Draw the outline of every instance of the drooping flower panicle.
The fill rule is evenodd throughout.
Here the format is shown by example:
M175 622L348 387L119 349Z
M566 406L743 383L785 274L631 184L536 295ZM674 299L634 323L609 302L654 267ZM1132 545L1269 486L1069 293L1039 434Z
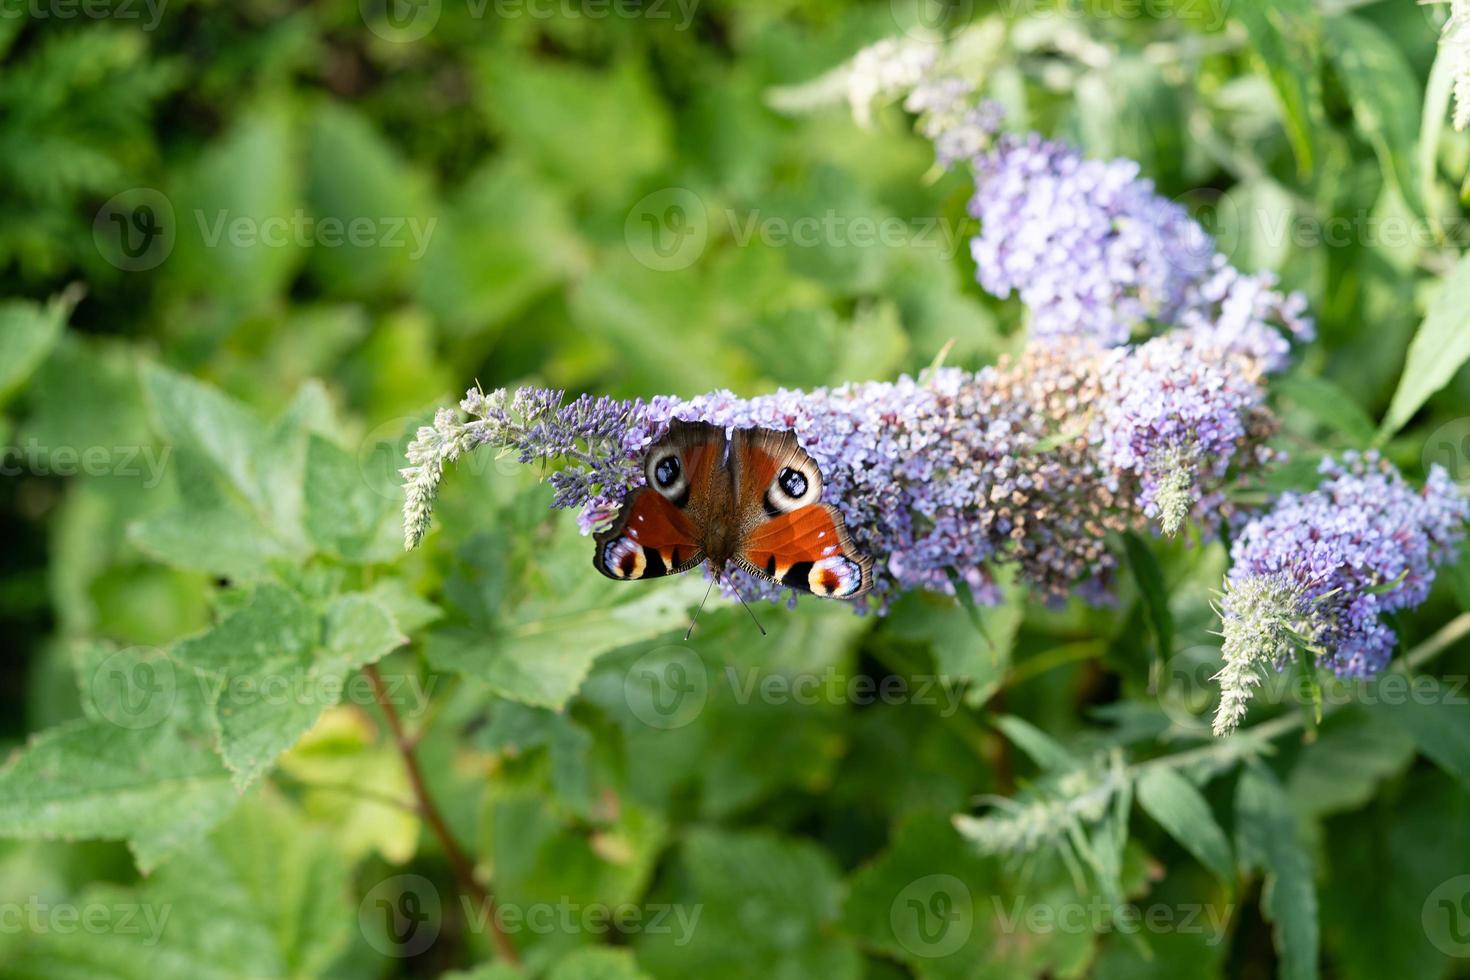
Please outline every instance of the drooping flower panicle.
M1415 491L1392 466L1372 452L1323 462L1324 481L1312 493L1284 493L1269 511L1248 523L1232 547L1232 563L1222 604L1225 667L1221 674L1222 700L1214 729L1221 735L1237 725L1261 670L1283 666L1291 651L1303 646L1314 654L1315 662L1344 677L1371 677L1387 666L1397 635L1383 619L1386 613L1419 605L1427 597L1437 566L1451 557L1463 534L1470 507L1442 467L1432 466L1424 489Z

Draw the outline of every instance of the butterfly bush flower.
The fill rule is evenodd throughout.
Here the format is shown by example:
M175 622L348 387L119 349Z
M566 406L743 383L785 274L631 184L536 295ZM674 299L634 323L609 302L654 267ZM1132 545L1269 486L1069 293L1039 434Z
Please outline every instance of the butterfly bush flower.
M1443 468L1432 466L1424 489L1415 491L1392 466L1373 453L1350 454L1323 463L1324 482L1310 494L1283 493L1269 512L1249 522L1232 548L1232 564L1222 602L1224 668L1218 676L1223 696L1214 721L1215 734L1227 734L1237 726L1265 667L1284 668L1296 648L1313 652L1316 662L1347 678L1369 678L1385 668L1398 638L1383 615L1422 604L1435 577L1435 566L1449 559L1461 538L1470 509Z
M1287 364L1290 338L1309 340L1314 332L1302 296L1277 292L1272 275L1242 275L1214 250L1214 241L1182 206L1159 195L1133 160L1086 160L1075 147L1034 134L1000 136L993 149L972 160L977 188L969 209L981 221L981 232L971 243L981 287L1002 299L1016 293L1028 310L1030 335L1038 339L1082 334L1106 346L1122 345L1151 321L1182 326L1189 335L1254 356L1271 372Z
M1074 593L1095 601L1106 597L1116 560L1107 545L1108 534L1143 525L1150 510L1175 506L1210 517L1227 508L1217 485L1230 465L1255 466L1259 442L1269 431L1257 376L1236 354L1206 351L1168 338L1120 351L1106 351L1086 339L1062 338L973 373L947 367L892 382L866 382L808 391L783 390L747 399L723 390L687 400L621 401L583 397L564 403L561 393L542 389L469 394L460 407L470 418L457 432L441 424L421 430L404 473L411 502L431 496L439 471L423 460L446 446L456 452L486 444L515 454L524 462L552 463L553 506L578 508L584 533L610 523L626 494L643 482L641 459L674 418L738 428L759 426L792 431L823 472L827 500L839 508L858 548L875 560L875 597L880 611L900 589L952 590L957 575L981 602L999 601L987 563L1009 561L1044 599L1056 601ZM417 505L405 510L405 536L411 547L427 527L427 508ZM775 598L785 593L733 572L731 585L745 594ZM1189 480L1160 502L1161 488L1174 470L1187 472ZM418 486L432 472L434 484Z

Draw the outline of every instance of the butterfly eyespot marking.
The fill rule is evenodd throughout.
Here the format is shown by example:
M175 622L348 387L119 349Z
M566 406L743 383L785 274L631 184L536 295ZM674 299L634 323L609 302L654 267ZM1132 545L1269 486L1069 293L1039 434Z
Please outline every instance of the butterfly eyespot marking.
M780 468L766 490L762 504L767 516L774 517L816 502L821 492L821 475L814 462L806 458Z
M800 498L807 492L808 482L805 476L800 472L789 467L784 467L778 475L777 481L782 490L792 498Z
M810 565L807 575L808 587L812 593L819 596L841 598L855 593L862 586L862 569L858 564L845 556L838 555L824 558Z
M645 477L649 485L661 495L682 508L687 502L690 490L689 480L678 448L674 446L667 446L660 449L656 448L650 455L645 464Z
M647 566L646 550L630 537L618 537L606 542L603 548L603 565L614 577L622 579L637 579L642 577Z
M680 464L677 456L670 456L658 461L654 468L655 482L660 488L667 489L672 486L678 480L680 473Z

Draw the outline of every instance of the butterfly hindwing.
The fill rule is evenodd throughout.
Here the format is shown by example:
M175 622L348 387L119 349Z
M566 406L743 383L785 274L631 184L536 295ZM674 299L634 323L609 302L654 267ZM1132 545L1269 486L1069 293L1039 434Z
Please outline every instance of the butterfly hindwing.
M871 561L855 549L839 512L831 504L810 504L763 520L749 532L734 560L752 574L790 588L827 598L853 598L866 592L872 585Z
M594 567L607 577L620 580L636 580L680 573L701 563L705 556L698 546L691 524L682 510L663 495L649 488L641 488L630 493L613 527L595 536Z

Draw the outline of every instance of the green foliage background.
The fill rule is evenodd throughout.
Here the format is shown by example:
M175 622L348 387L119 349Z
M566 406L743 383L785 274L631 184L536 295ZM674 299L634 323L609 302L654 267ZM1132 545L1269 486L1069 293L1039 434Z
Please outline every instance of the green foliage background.
M882 622L814 601L762 612L769 638L722 604L680 645L699 581L624 588L596 577L571 515L548 513L546 487L509 461L471 457L449 473L427 544L401 554L395 469L412 428L468 387L539 383L624 396L823 385L919 370L952 340L948 361L975 368L1019 346L1022 311L976 289L967 249L967 174L932 175L930 149L891 105L861 128L842 105L783 116L766 100L915 23L908 4L754 0L627 5L436 2L433 29L410 41L380 3L180 0L78 8L56 0L0 21L0 431L10 448L0 494L1 739L17 753L0 775L0 975L48 977L523 975L494 956L485 921L464 914L450 856L414 813L413 787L361 668L376 663L449 829L506 909L639 909L643 925L514 929L525 975L543 977L1432 977L1470 974L1444 923L1470 921L1469 731L1464 640L1435 660L1428 704L1339 705L1248 762L1204 748L1198 766L1146 765L1209 742L1195 719L1213 653L1211 596L1227 566L1221 546L1131 542L1144 591L1125 580L1115 609L1040 609L1017 596L976 623L947 599L909 596ZM999 32L987 85L1019 125L1077 141L1093 155L1125 155L1209 221L1237 266L1274 269L1309 296L1321 335L1274 396L1294 459L1264 490L1306 485L1318 456L1373 441L1416 479L1433 460L1470 479L1470 396L1464 191L1470 139L1447 131L1448 76L1430 74L1445 10L1402 2L1090 1L958 5ZM980 855L951 822L984 795L1056 794L1060 773L1108 774L1126 755L1130 791L1080 839L1013 858ZM425 247L211 240L217 218L419 223ZM674 188L702 202L709 240L682 269L640 262L640 220ZM864 245L842 232L806 246L741 232L813 216L903 222L902 241ZM1411 648L1470 606L1470 577L1461 567L1396 628ZM143 203L171 230L171 246L132 262L111 220ZM1225 925L1128 929L1116 910L1131 904ZM909 902L936 912L935 887L960 900L937 940L916 929ZM704 684L692 708L670 717L655 703L675 675ZM906 684L895 704L850 694L850 679ZM648 923L665 906L700 916L689 935ZM749 691L812 678L815 696L787 699ZM1101 902L1105 911L1066 929L1045 922ZM413 913L408 933L390 937L392 909ZM1259 714L1303 720L1290 697Z

